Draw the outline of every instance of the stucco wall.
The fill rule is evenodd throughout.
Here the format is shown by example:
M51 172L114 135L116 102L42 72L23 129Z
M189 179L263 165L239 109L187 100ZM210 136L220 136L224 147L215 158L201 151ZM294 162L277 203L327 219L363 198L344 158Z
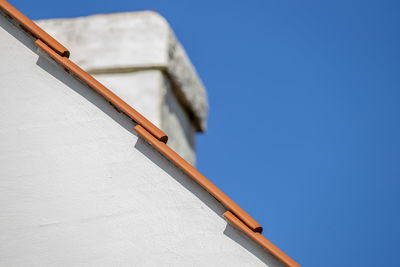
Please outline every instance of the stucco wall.
M0 266L265 266L280 266L278 261L240 232L228 225L221 216L225 210L218 202L159 153L137 136L132 129L134 123L116 110L98 94L68 74L34 46L32 38L6 20L0 12L0 123L0 259Z

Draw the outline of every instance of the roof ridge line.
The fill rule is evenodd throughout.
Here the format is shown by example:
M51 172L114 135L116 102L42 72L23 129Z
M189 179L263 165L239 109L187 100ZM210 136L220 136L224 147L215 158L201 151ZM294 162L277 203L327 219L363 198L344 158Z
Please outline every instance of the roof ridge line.
M19 22L21 28L30 33L33 37L38 38L54 50L60 56L68 58L70 54L69 50L52 37L35 23L24 15L18 10L13 6L5 0L0 0L0 8L9 16Z
M262 226L258 223L232 200L224 193L204 176L194 167L180 156L173 150L168 146L164 144L153 138L153 136L140 125L136 125L134 129L138 134L170 160L187 174L200 185L204 188L215 198L220 202L229 210L236 214L252 231L262 233Z
M136 125L134 129L137 133L170 160L210 193L214 197L220 202L228 209L237 215L252 231L262 233L262 226L258 223L232 200L224 193L204 176L194 167L180 156L173 150L170 147L154 138L149 132L140 125Z
M223 205L223 206L229 210L223 214L227 221L232 224L257 243L289 267L298 267L301 266L262 235L262 226L260 225L246 212L209 180L204 176L194 167L181 157L173 150L170 147L154 138L149 132L140 125L136 125L134 129L141 137L188 175Z

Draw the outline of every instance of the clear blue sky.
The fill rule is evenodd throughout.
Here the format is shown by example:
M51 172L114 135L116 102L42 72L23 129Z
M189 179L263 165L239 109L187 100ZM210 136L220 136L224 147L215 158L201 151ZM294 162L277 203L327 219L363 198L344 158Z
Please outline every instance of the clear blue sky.
M198 139L198 168L216 184L263 225L264 235L303 266L399 266L398 255L400 239L400 49L400 1L342 1L282 1L270 0L248 1L172 1L72 0L61 2L51 0L8 0L32 19L81 16L90 14L149 9L156 10L166 17L186 49L208 90L210 101L209 131Z

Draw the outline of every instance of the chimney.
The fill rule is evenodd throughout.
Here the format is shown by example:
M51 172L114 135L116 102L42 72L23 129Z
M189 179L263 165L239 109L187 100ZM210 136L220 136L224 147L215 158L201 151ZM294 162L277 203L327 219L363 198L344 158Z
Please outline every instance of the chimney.
M168 145L190 163L195 165L195 133L206 131L207 121L208 103L205 89L183 48L176 38L169 25L163 17L157 13L152 11L134 12L96 15L85 17L66 19L53 19L36 21L37 24L71 50L71 59L101 82L126 102L164 131L169 137Z

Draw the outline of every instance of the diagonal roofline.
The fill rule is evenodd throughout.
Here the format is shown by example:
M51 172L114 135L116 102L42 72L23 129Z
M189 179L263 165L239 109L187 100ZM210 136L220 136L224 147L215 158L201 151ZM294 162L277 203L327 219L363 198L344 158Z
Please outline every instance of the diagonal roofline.
M120 111L137 123L134 129L139 135L201 186L220 202L228 211L223 214L226 220L244 233L286 265L291 267L301 266L273 244L262 235L262 227L249 215L242 209L231 199L205 177L195 168L176 153L176 152L166 145L168 138L166 134L138 112L89 74L69 59L70 52L46 32L5 0L0 0L0 8L9 16L18 22L20 27L37 39L34 43L53 59L64 67L66 71L75 75L90 87L101 95Z
M24 15L13 6L5 0L0 0L0 6L7 14L20 23L21 28L28 32L33 36L41 40L45 43L60 55L64 57L69 57L70 53L67 48L62 45L36 24Z

